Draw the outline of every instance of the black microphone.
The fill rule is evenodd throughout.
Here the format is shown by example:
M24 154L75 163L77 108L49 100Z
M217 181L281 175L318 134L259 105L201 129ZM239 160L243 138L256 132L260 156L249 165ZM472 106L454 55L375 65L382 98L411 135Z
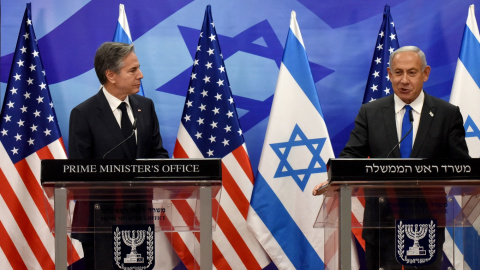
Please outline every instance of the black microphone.
M103 159L111 152L117 148L128 140L135 134L136 126L137 118L135 118L133 123L132 126L132 132L128 137L123 140L118 144L108 151L103 155Z
M410 110L409 113L409 119L412 124L410 129L401 139L388 154L386 158L390 158L389 157L392 153L401 143L406 137L413 129L413 122L414 120L412 110Z

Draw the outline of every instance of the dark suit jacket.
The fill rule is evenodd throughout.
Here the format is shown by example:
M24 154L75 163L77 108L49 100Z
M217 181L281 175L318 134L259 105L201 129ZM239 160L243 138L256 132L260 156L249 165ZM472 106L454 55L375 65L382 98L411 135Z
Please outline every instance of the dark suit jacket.
M462 118L459 108L447 102L425 93L425 97L418 128L410 158L469 158ZM362 105L355 121L355 126L351 133L350 138L339 157L344 158L386 158L389 153L399 141L397 134L394 107L394 96L392 95ZM384 217L383 221L393 222L396 217L387 203L380 205L378 200L371 199L367 196L364 215L364 227L379 225L379 216ZM404 206L397 217L402 218L411 218L421 216L426 219L430 218L445 219L441 216L423 215L430 202L420 199L418 200L403 200ZM363 237L367 242L378 241L378 234L373 231L364 230ZM401 158L399 146L389 155L389 158ZM421 210L422 214L414 213ZM443 238L438 240L443 243ZM442 189L437 192L444 192Z
M71 111L69 131L69 145L68 150L70 159L102 159L106 153L122 142L125 138L118 123L115 118L106 98L101 89L98 93L77 106ZM162 140L159 129L159 124L152 100L138 95L129 95L129 101L136 121L137 133L137 146L136 157L130 152L126 142L109 153L105 158L110 159L160 158L168 158L168 152L162 147ZM112 246L111 240L108 235L96 234L72 233L72 237L79 239L83 244L87 269L94 269L94 243L97 251L102 250L105 258L96 262L97 269L112 269L112 261L110 257ZM78 201L75 206L72 226L76 232L82 232L86 226L93 226L93 201ZM139 205L133 202L123 203L123 209L140 210L140 207L148 208L150 202L145 198L139 198ZM102 209L112 209L116 206L108 205L102 205Z
M77 106L71 111L69 129L69 145L68 150L70 159L102 159L104 155L122 141L124 137L105 96L101 89L98 93ZM137 154L134 158L128 150L127 144L123 144L108 154L105 158L110 159L158 158L168 158L168 152L162 147L162 139L160 134L158 120L152 100L138 95L130 95L129 98L137 128Z
M417 133L415 139L410 158L469 158L467 146L465 140L465 131L463 125L463 119L458 107L440 99L429 95L425 92L425 97ZM389 153L399 141L397 135L394 106L394 96L392 95L362 105L355 121L355 126L351 133L350 138L339 157L352 158L386 158ZM400 158L400 151L398 146L389 157L394 158Z

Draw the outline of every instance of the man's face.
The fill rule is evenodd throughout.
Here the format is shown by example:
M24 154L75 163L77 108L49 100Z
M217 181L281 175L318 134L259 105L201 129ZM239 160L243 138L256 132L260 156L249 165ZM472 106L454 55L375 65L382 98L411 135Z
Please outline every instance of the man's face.
M112 92L110 93L123 101L127 95L138 93L141 83L141 79L143 78L143 74L140 69L140 65L137 57L133 51L128 55L127 55L123 61L124 65L120 70L118 74L109 70L107 72L107 77L110 83Z
M419 56L416 52L400 52L395 55L390 66L387 70L395 93L399 98L407 104L409 104L417 98L421 92L424 82L428 80L430 69L428 65L422 72L422 62Z

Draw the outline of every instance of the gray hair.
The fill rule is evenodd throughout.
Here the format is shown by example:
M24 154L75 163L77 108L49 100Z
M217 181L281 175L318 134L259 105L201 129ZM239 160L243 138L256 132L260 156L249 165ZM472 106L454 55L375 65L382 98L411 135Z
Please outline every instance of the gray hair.
M392 61L394 57L397 53L404 52L416 52L419 56L421 60L422 64L422 72L424 71L427 65L425 53L417 47L415 46L403 46L396 50L390 55L389 61L389 65L391 68Z
M124 65L123 59L132 52L134 52L133 44L120 43L116 42L105 42L98 48L95 55L94 62L95 71L99 80L101 84L105 84L107 82L106 71L110 70L118 74L120 70Z

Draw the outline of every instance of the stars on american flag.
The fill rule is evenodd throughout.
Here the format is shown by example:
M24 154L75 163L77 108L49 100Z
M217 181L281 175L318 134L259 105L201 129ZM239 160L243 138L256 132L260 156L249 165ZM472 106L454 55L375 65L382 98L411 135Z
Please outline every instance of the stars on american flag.
M194 140L197 146L205 157L222 157L231 152L243 143L243 139L235 107L217 37L213 23L205 24L201 33L194 62L182 118L182 124Z
M373 56L364 96L363 103L371 102L377 99L391 94L391 84L388 75L387 68L389 64L389 58L391 53L395 50L399 48L397 37L393 20L391 15L389 6L387 4L385 7L382 25L381 25L377 39Z
M12 68L7 85L8 92L6 91L0 119L0 140L14 163L22 159L61 137L57 122L43 68L38 47L32 25L31 20L27 18L24 22L21 28L17 47L15 51Z

